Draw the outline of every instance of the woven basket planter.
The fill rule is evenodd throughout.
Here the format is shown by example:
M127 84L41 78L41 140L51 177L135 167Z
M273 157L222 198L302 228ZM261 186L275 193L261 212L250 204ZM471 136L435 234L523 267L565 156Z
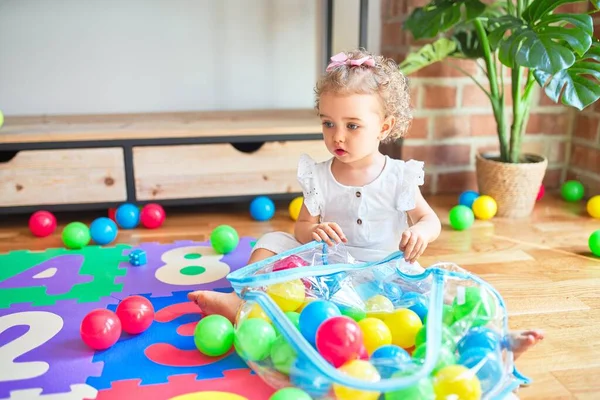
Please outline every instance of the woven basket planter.
M533 210L538 192L548 164L547 158L538 155L528 154L523 154L523 163L510 163L500 162L497 154L476 154L476 171L479 193L491 196L496 202L498 206L497 217L520 218L529 216Z

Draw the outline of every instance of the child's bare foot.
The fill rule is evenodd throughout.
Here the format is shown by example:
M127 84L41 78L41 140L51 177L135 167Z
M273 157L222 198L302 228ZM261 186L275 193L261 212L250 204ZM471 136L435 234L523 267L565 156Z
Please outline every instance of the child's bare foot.
M236 294L235 292L228 293L224 293L212 291L197 291L188 293L188 299L197 304L205 315L218 314L224 316L233 323L235 322L236 314L241 302L240 298Z
M540 341L544 339L544 335L542 331L536 330L529 330L531 331L514 332L509 334L508 343L514 354L514 359L516 359L526 351L532 347Z

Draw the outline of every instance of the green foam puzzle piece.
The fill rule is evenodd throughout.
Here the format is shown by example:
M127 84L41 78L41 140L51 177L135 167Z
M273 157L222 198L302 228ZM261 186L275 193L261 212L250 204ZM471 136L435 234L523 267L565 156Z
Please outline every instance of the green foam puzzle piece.
M0 255L0 282L7 280L55 257L66 255L83 255L83 261L79 270L79 275L91 275L93 279L88 282L74 284L67 293L52 295L47 294L43 279L39 280L41 285L16 288L0 288L0 308L8 308L11 304L24 303L30 303L35 306L54 305L58 300L75 299L79 302L95 302L106 296L121 292L123 283L114 284L115 277L127 274L127 269L119 268L120 263L128 260L127 256L123 256L123 251L133 246L123 244L119 244L113 247L88 246L80 250L56 249L51 249L41 252L17 251Z

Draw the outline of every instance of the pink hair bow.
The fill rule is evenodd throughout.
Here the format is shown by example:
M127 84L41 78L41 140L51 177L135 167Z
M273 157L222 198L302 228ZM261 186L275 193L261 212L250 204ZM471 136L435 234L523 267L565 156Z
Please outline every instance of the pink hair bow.
M370 56L366 56L362 58L354 60L350 60L345 53L341 52L330 58L331 62L327 67L326 70L328 72L337 67L342 65L357 66L365 65L370 67L374 67L375 63L374 59Z

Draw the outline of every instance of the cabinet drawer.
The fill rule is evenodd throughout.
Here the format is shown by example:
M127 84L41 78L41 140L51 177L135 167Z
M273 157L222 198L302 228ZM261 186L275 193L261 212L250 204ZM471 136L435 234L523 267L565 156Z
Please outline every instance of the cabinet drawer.
M98 148L94 149L44 150L19 151L13 158L5 162L0 162L0 207L14 206L71 204L126 201L126 190L123 152L121 148Z
M300 187L297 181L297 166L300 155L306 153L319 162L331 157L322 140L266 142L258 150L251 152L238 151L232 144L225 143L217 144L170 146L138 147L133 149L136 193L139 200L151 200L269 194L300 192Z

